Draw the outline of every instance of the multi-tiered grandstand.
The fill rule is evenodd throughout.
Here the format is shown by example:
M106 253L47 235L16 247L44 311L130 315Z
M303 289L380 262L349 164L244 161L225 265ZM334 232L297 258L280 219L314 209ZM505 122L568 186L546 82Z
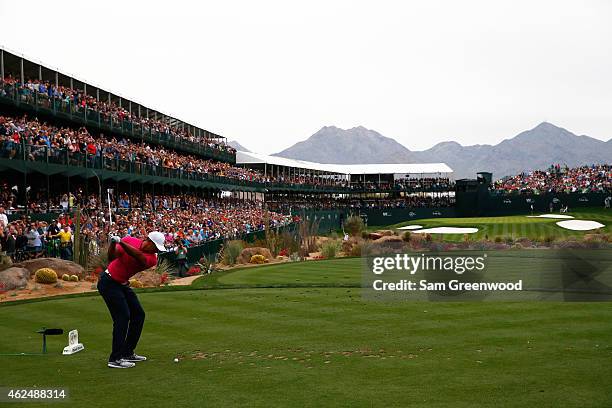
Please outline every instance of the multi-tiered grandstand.
M444 164L415 164L344 166L320 164L236 151L226 144L225 137L26 58L2 48L0 55L0 205L11 223L6 230L7 234L24 235L34 221L39 229L47 230L49 222L72 223L71 215L78 205L85 217L84 232L94 240L104 240L111 229L122 234L138 235L147 228L157 228L168 234L169 246L173 239L183 238L194 244L251 233L275 226L290 224L299 217L317 217L324 229L338 228L348 213L369 213L371 222L383 224L395 211L407 216L432 216L448 210L454 203L453 171Z

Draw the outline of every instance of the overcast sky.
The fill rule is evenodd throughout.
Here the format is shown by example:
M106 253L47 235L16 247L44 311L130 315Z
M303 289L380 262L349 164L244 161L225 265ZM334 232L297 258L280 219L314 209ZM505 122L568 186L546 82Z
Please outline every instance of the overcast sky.
M441 141L454 140L462 144L493 144L545 121L607 141L612 137L612 1L314 1L146 1L0 1L0 44L116 93L238 141L255 152L275 153L305 138L327 124L345 128L361 125L396 139L412 150L426 149Z

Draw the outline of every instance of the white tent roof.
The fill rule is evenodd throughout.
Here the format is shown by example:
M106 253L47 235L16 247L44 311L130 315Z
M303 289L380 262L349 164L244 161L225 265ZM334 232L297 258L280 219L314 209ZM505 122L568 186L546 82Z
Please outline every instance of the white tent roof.
M263 164L265 163L274 165L323 171L341 174L421 174L452 173L453 171L449 166L444 163L433 163L411 164L397 163L399 164L358 164L354 165L342 164L324 164L300 160L289 159L276 156L271 156L249 152L237 151L236 156L237 164Z

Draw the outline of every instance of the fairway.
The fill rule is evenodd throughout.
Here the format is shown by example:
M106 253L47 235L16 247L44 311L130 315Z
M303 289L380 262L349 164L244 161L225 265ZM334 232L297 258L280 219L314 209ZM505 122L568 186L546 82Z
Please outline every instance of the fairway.
M88 296L0 306L3 335L0 339L1 353L40 350L40 338L33 332L40 327L78 328L86 350L72 356L59 356L66 337L49 339L49 356L0 357L3 386L45 386L68 387L72 406L126 406L139 407L162 406L399 406L414 405L466 407L476 404L506 406L608 406L612 403L610 382L612 349L611 303L499 303L369 302L362 300L359 286L359 258L240 269L198 279L191 290L142 291L139 296L148 316L138 351L151 359L130 370L110 370L105 364L110 343L111 320L100 296ZM182 359L178 364L172 361L175 355Z
M444 227L473 227L478 228L478 232L469 235L470 240L493 239L497 237L518 239L518 238L541 239L552 237L556 239L563 239L571 237L581 237L589 233L612 233L612 211L601 208L583 208L567 213L576 219L598 221L606 226L596 231L574 231L562 228L556 225L559 219L536 218L528 218L528 214L507 216L489 217L469 217L455 218L421 219L408 222L404 222L384 228L393 229L413 224L420 224L423 228ZM444 234L439 236L446 241L459 241L464 239L464 234ZM370 231L379 227L371 227ZM398 230L400 234L405 231ZM533 213L538 216L541 213Z

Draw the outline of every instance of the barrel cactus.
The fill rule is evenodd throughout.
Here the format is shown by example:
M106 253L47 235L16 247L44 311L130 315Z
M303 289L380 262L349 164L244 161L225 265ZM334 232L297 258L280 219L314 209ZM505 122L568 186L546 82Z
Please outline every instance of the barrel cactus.
M262 264L266 262L266 258L262 255L258 254L254 255L253 255L250 260L250 263L257 264Z
M79 277L76 275L71 275L70 277L70 281L77 282L79 281Z
M65 281L69 281L70 279L70 275L68 274L63 274L62 276L62 280Z
M36 282L46 284L56 283L58 278L57 274L53 269L49 268L39 268L35 273L35 278Z
M129 282L129 286L135 288L143 288L144 286L142 282L137 279L130 279Z

